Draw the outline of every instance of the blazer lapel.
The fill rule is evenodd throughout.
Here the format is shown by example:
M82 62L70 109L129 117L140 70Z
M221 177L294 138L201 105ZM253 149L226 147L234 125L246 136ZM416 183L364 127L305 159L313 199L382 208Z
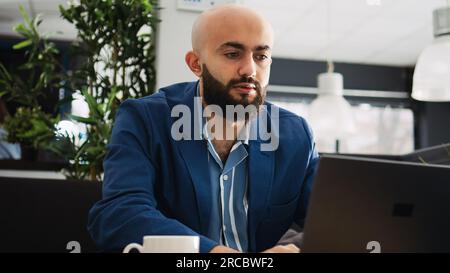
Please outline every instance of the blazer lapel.
M204 142L200 140L183 140L179 142L179 147L184 161L189 171L196 195L196 201L199 212L199 220L202 232L206 233L208 229L209 223L211 203L212 201L210 180L208 168L207 156L207 150Z
M179 90L177 94L173 94L168 101L169 105L172 110L175 105L186 105L190 109L191 133L191 139L187 140L183 139L175 142L180 150L182 158L183 159L191 177L196 196L196 202L198 210L200 227L203 234L208 230L212 199L211 194L211 189L207 158L207 148L205 142L194 137L196 133L194 131L196 127L194 125L196 121L194 115L197 111L194 107L194 97L198 82L197 84L193 84L184 90Z
M274 151L262 151L261 146L262 142L258 135L257 139L254 141L250 141L249 150L250 148L249 157L249 192L248 196L249 202L248 220L249 238L249 247L250 251L256 251L256 235L258 226L267 210L273 180L274 170ZM258 118L257 126L262 126L266 129L270 128L270 122L267 123L267 128L265 122ZM270 115L266 112L261 114L267 115L266 118Z

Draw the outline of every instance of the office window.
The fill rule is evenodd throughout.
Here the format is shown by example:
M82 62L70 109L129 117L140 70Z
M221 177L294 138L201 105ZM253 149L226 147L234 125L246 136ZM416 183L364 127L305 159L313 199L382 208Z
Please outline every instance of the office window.
M375 102L359 98L358 100L354 99L348 99L352 106L352 111L357 131L346 139L339 142L339 153L364 154L378 154L395 155L408 153L414 151L414 118L413 111L409 108L401 103L395 102L389 103L389 101ZM268 97L268 101L297 114L308 120L309 105L315 97L310 95L274 94L269 93ZM319 152L324 152L331 153L336 152L336 141L325 136L315 135L316 144Z

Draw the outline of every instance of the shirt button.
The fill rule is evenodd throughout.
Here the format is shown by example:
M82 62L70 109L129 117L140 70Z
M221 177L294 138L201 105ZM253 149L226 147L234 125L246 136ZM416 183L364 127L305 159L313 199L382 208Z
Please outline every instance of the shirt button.
M228 175L223 175L223 180L226 180L224 181L228 180Z

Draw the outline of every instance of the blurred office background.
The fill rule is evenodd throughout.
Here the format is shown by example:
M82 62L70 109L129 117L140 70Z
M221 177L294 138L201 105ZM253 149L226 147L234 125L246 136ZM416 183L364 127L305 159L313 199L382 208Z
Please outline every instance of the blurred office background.
M270 84L268 88L268 100L306 118L313 127L320 152L330 152L398 155L408 153L418 149L450 142L450 128L448 121L450 114L450 102L428 102L412 99L414 69L420 55L426 47L433 43L433 10L448 5L447 0L245 0L216 2L237 2L253 8L265 15L273 25L275 32L275 43ZM190 49L190 28L196 17L212 1L172 0L161 0L160 22L158 31L156 68L157 72L157 88L177 82L197 80L184 63L184 53ZM66 5L67 1L55 0L0 0L0 61L10 66L20 63L24 52L11 49L20 39L13 30L13 26L22 20L17 6L21 4L32 14L43 13L42 31L53 32L52 36L60 49L62 61L69 66L72 61L68 56L69 45L76 37L76 28L60 18L58 4ZM314 110L314 102L318 97L318 75L327 71L327 61L333 61L334 71L342 76L342 97L349 106L342 110L335 104L327 108L325 104ZM86 106L78 102L71 105L78 114L87 111ZM317 119L332 120L331 128L324 130ZM351 114L337 117L336 112L344 110ZM323 117L313 117L313 111L321 113ZM450 70L446 73L450 79Z

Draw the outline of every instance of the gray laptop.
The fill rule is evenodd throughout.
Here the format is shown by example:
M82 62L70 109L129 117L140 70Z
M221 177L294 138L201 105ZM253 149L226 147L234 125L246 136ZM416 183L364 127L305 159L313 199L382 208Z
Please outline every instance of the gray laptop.
M321 157L318 171L312 192L305 224L302 252L450 252L450 167L446 166L353 157L326 155Z

